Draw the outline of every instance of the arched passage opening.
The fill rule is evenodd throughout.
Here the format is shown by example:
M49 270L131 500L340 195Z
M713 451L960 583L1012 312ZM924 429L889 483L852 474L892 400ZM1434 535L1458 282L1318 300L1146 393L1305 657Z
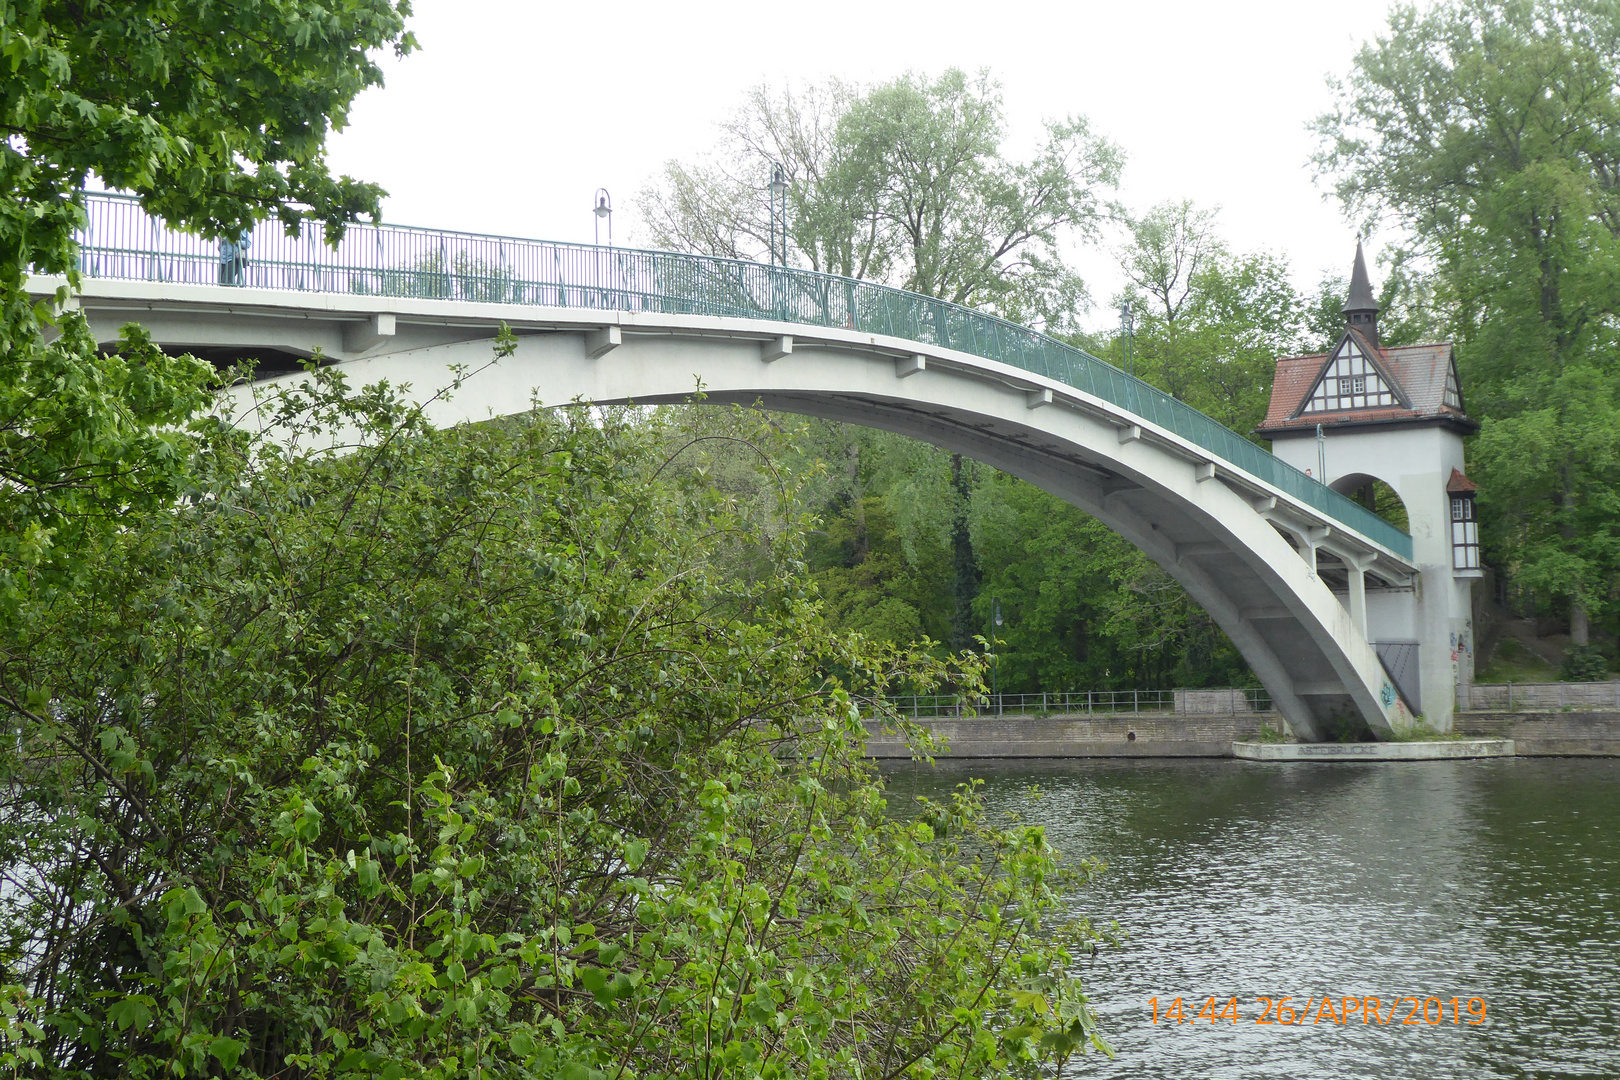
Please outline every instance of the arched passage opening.
M1403 531L1409 531L1409 516L1404 502L1392 486L1383 480L1366 473L1353 473L1335 479L1329 486L1334 490L1350 498Z
M1423 703L1418 673L1420 632L1411 579L1392 579L1370 574L1365 578L1366 635L1405 702L1415 712L1421 712ZM1409 531L1409 516L1404 502L1390 484L1368 473L1352 473L1335 479L1330 486L1404 531ZM1330 556L1321 567L1322 579L1347 608L1351 608L1352 569L1345 561Z

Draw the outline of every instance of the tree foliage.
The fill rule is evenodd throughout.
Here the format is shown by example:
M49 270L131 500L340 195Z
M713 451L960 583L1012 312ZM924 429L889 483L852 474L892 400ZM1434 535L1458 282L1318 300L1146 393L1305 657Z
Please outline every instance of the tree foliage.
M1092 517L1025 482L986 470L975 498L981 515L975 533L984 579L976 605L979 626L988 634L994 600L1000 603L1005 623L996 629L999 684L1004 691L1023 693L1081 690L1253 685L1253 677L1231 642L1181 586L1139 550Z
M1457 342L1469 408L1485 425L1472 450L1488 549L1520 582L1569 604L1576 643L1585 644L1587 614L1610 608L1620 549L1613 492L1620 479L1620 400L1614 364L1616 315L1620 312L1620 199L1614 181L1620 162L1620 8L1606 0L1454 0L1423 12L1407 5L1392 11L1388 34L1361 49L1335 111L1317 122L1325 143L1319 161L1351 211L1391 218L1407 229L1413 250L1434 266L1438 300Z
M770 225L766 190L773 161L782 164L790 182L787 217L791 259L818 270L887 283L1024 321L1065 326L1085 296L1078 277L1063 264L1058 245L1068 237L1092 237L1107 208L1103 194L1117 183L1121 153L1078 116L1048 123L1041 147L1028 160L1010 160L1004 148L1006 129L998 84L951 68L936 78L913 73L870 89L837 82L798 93L753 90L706 162L668 162L662 180L642 194L653 245L729 257L758 258L766 248Z
M1305 304L1290 282L1286 262L1265 252L1242 256L1230 252L1216 230L1214 213L1183 200L1161 204L1139 217L1127 217L1130 241L1118 254L1128 284L1120 300L1131 303L1135 325L1133 345L1134 373L1237 431L1248 433L1265 416L1276 358L1299 352L1308 340Z
M989 824L972 790L897 819L860 751L861 721L894 683L977 685L977 672L830 629L805 578L792 495L768 457L751 450L771 499L741 498L710 482L715 450L738 440L685 440L633 413L568 413L434 432L382 385L353 393L326 369L271 405L281 444L217 433L181 506L141 516L96 549L91 585L52 596L8 634L0 667L0 710L14 734L1 746L4 968L26 995L12 1027L32 1075L617 1077L1020 1075L1101 1041L1064 944L1085 928L1046 925L1072 878L1059 870L1038 829ZM345 455L289 452L341 429L358 434Z
M219 237L274 215L294 231L306 215L324 220L334 237L361 214L377 215L381 189L330 173L323 154L327 132L343 128L352 98L382 77L370 53L390 45L403 54L415 46L402 27L409 5L392 0L0 0L0 217L0 537L0 599L38 569L61 571L73 539L128 508L171 496L179 484L184 441L173 432L201 403L212 373L204 364L163 357L141 333L131 332L115 355L101 356L82 316L66 305L77 279L74 231L85 222L82 191L89 180L139 194L144 208L176 226ZM29 293L29 274L64 275L68 286L47 299Z
M830 422L779 420L797 448L783 458L784 468L804 483L804 503L818 516L807 540L807 564L833 624L880 641L919 644L943 657L960 641L975 650L988 647L993 601L1000 600L1005 622L995 633L1000 689L1014 693L1095 689L1248 684L1251 677L1229 641L1179 585L1137 549L1078 509L1024 482L918 441L897 435ZM973 590L964 596L960 591L963 529L968 536ZM710 430L700 412L689 412L675 421L682 429Z

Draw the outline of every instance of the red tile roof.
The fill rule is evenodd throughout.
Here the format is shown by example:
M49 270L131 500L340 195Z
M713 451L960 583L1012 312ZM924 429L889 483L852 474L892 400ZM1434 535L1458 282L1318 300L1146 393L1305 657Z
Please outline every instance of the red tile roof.
M1386 370L1413 407L1377 408L1296 416L1337 347L1330 353L1281 358L1277 362L1272 394L1266 418L1256 427L1257 432L1293 430L1325 424L1449 416L1467 420L1465 412L1444 403L1447 377L1452 365L1453 348L1450 342L1372 349L1363 336L1353 330L1347 330Z
M1477 492L1477 486L1458 469L1454 467L1447 484L1447 493L1455 495Z
M1270 403L1266 417L1257 430L1284 425L1307 397L1328 358L1327 353L1295 357L1281 358L1277 361Z

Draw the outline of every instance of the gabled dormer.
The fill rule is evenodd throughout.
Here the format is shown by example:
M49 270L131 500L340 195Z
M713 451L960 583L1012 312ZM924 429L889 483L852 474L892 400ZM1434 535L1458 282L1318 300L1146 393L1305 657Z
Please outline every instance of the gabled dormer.
M1466 413L1461 394L1454 353L1449 359L1445 386L1442 405L1463 414Z
M1328 355L1314 384L1297 411L1296 416L1368 409L1411 408L1411 401L1401 390L1397 380L1384 366L1378 352L1355 329L1347 329L1334 350Z

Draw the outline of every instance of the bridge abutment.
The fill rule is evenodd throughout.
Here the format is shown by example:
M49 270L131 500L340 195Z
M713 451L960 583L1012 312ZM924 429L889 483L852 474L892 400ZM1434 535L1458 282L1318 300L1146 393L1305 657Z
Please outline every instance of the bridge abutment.
M1473 677L1472 582L1481 576L1472 484L1464 477L1464 438L1479 427L1465 413L1451 344L1384 347L1379 343L1375 304L1359 244L1342 335L1327 354L1279 359L1269 413L1257 432L1272 440L1274 455L1344 495L1360 495L1372 510L1404 518L1417 570L1404 578L1375 577L1372 586L1353 552L1316 568L1373 644L1394 688L1432 732L1451 732L1459 693L1464 697Z

